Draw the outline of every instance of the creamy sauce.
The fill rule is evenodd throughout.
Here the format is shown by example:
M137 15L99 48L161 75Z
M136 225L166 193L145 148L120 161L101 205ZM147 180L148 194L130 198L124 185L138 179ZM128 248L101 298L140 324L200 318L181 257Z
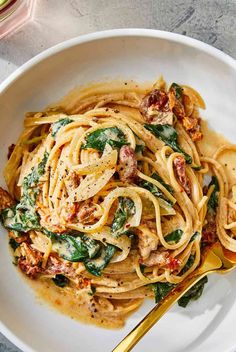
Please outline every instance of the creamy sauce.
M101 327L114 329L123 327L124 323L124 319L116 318L112 319L108 319L104 316L101 318L97 316L95 311L95 313L91 312L88 308L88 300L84 300L84 298L81 294L77 296L69 292L69 294L66 288L61 288L55 285L51 279L43 280L32 280L26 277L26 280L34 290L36 294L36 300L41 304L47 303L50 307L55 309L61 313L68 316L72 319L77 320L83 323L96 325ZM92 296L87 298L92 300ZM23 275L25 279L25 275Z

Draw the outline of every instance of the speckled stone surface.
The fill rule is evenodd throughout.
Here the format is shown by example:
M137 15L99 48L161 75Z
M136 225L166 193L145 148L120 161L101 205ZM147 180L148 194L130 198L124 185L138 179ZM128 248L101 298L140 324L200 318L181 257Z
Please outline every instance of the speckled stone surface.
M15 33L0 41L0 82L10 75L15 69L40 52L64 40L83 34L95 31L116 28L134 27L139 28L151 28L179 33L198 39L212 45L236 58L236 0L121 0L38 0L36 3L34 20L24 26ZM0 333L0 352L13 352L20 351L4 337Z

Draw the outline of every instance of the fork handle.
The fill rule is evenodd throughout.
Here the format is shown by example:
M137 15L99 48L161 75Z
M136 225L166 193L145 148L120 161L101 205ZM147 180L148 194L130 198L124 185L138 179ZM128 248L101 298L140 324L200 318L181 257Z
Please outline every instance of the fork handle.
M113 349L113 352L129 352L138 342L150 329L178 300L180 298L195 284L205 276L211 272L210 271L189 277L184 280L175 288L147 314L141 322Z

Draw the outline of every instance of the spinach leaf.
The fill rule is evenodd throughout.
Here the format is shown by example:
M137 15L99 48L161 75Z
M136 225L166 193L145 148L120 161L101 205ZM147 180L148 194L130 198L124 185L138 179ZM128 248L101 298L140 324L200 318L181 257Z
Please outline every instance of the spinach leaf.
M55 278L52 278L52 280L55 284L56 285L62 288L68 285L69 281L69 279L65 276L61 274L56 274Z
M53 242L53 249L64 259L73 262L83 261L88 258L93 258L97 254L100 249L100 244L96 241L91 239L84 235L76 237L72 235L63 234L65 235L55 235Z
M208 201L207 207L208 205L208 211L211 213L215 213L218 206L219 190L219 184L217 178L214 176L213 176L209 185L208 184L208 189L213 185L214 185L214 189Z
M59 120L54 123L53 122L51 134L54 139L55 139L57 134L61 127L65 126L70 123L74 121L68 118L64 118Z
M103 247L100 254L99 252L99 256L91 260L92 259L87 259L84 263L87 270L88 271L92 274L96 276L101 276L102 272L103 269L107 266L114 255L116 250L116 247L112 245L108 244L107 246L103 246Z
M120 148L124 145L128 144L126 140L125 141L125 136L124 134L119 128L115 127L111 127L109 128L105 128L96 130L90 134L86 137L86 142L82 145L81 149L86 149L90 148L100 150L98 151L103 151L105 147L106 143L115 148Z
M195 256L191 254L190 255L188 259L188 260L183 268L179 274L180 276L182 275L190 269L194 262L195 258Z
M134 203L131 199L123 197L119 197L119 202L118 207L114 216L114 218L111 227L111 232L116 236L118 236L122 234L128 230L128 229L129 228L125 229L125 225L129 217L135 213L135 207Z
M142 153L145 149L146 146L143 140L141 139L133 132L135 137L136 143L135 152L138 153Z
M12 238L10 238L9 243L9 244L13 250L14 251L21 245Z
M39 218L37 214L33 209L29 208L21 208L21 204L19 202L19 207L18 205L10 209L11 208L4 209L4 210L1 214L1 219L4 226L5 227L11 230L19 232L27 232L33 229L38 230L40 230Z
M189 243L193 242L200 234L197 230L192 236Z
M207 276L206 276L203 278L198 282L183 295L178 301L178 305L185 308L191 300L195 300L199 299L202 294L204 287L204 286L208 281Z
M88 256L90 258L94 258L97 254L99 252L100 248L99 242L89 237L84 234L82 237L82 241L83 241L87 248Z
M172 83L170 87L170 90L173 90L175 93L175 95L178 100L182 99L183 92L183 88L177 84L176 83Z
M195 300L199 299L202 294L204 287L204 286L208 281L207 277L205 276L184 294L178 301L178 305L185 308L191 300ZM158 303L177 285L166 282L164 283L160 282L155 283L150 285L154 293L155 299L155 303Z
M87 258L88 252L86 247L79 237L79 240L72 236L68 235L67 236L63 235L59 236L58 234L58 237L56 241L55 240L53 244L53 248L59 255L59 256L66 260L73 262L76 262L81 261L86 258Z
M53 248L58 254L62 258L71 262L77 262L79 261L84 263L87 270L92 274L97 276L101 275L103 269L107 266L114 254L116 250L115 246L109 244L106 246L102 245L98 240L94 240L83 234L74 232L70 232L66 234L60 235L46 230L47 235L52 239L53 244Z
M163 125L157 124L158 125L149 124L145 124L144 127L148 130L154 135L161 140L167 145L169 146L175 151L183 154L187 163L190 164L192 163L192 157L182 150L177 141L177 139L178 135L176 130L172 126L167 124Z
M171 185L168 184L164 182L164 180L156 173L154 173L150 176L162 184L169 192L169 193L173 194L174 192L174 191Z
M176 230L170 233L166 236L165 235L165 240L168 242L172 242L177 243L179 242L183 233L184 232L180 229L176 229Z
M37 167L33 168L30 174L24 178L23 183L23 194L21 198L19 203L11 208L7 208L2 211L1 216L1 220L4 226L9 229L20 232L27 232L31 230L40 230L41 228L39 221L39 217L35 209L35 205L38 192L37 185L41 176L44 174L46 164L48 157L48 153L45 153L43 158Z
M158 282L150 285L154 293L155 299L155 303L159 303L175 286L175 284L172 284L168 282Z
M41 176L43 176L44 172L45 172L45 168L48 158L49 154L46 152L45 152L42 160L38 165L38 166L33 168L31 173L23 179L23 197L29 190L29 188L35 187L38 183Z
M173 204L164 194L156 185L150 182L145 180L141 180L139 183L139 186L144 188L148 190L154 195L162 199L167 202L171 207ZM161 184L169 190L173 191L172 187L168 185L155 173L150 176L160 182ZM160 181L161 179L161 183Z

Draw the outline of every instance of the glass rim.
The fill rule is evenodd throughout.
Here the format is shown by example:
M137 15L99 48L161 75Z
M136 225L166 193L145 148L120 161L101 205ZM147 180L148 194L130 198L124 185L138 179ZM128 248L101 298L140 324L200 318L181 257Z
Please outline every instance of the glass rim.
M19 7L22 3L22 0L11 0L7 5L2 8L0 6L0 22L4 22L3 21L8 19Z

